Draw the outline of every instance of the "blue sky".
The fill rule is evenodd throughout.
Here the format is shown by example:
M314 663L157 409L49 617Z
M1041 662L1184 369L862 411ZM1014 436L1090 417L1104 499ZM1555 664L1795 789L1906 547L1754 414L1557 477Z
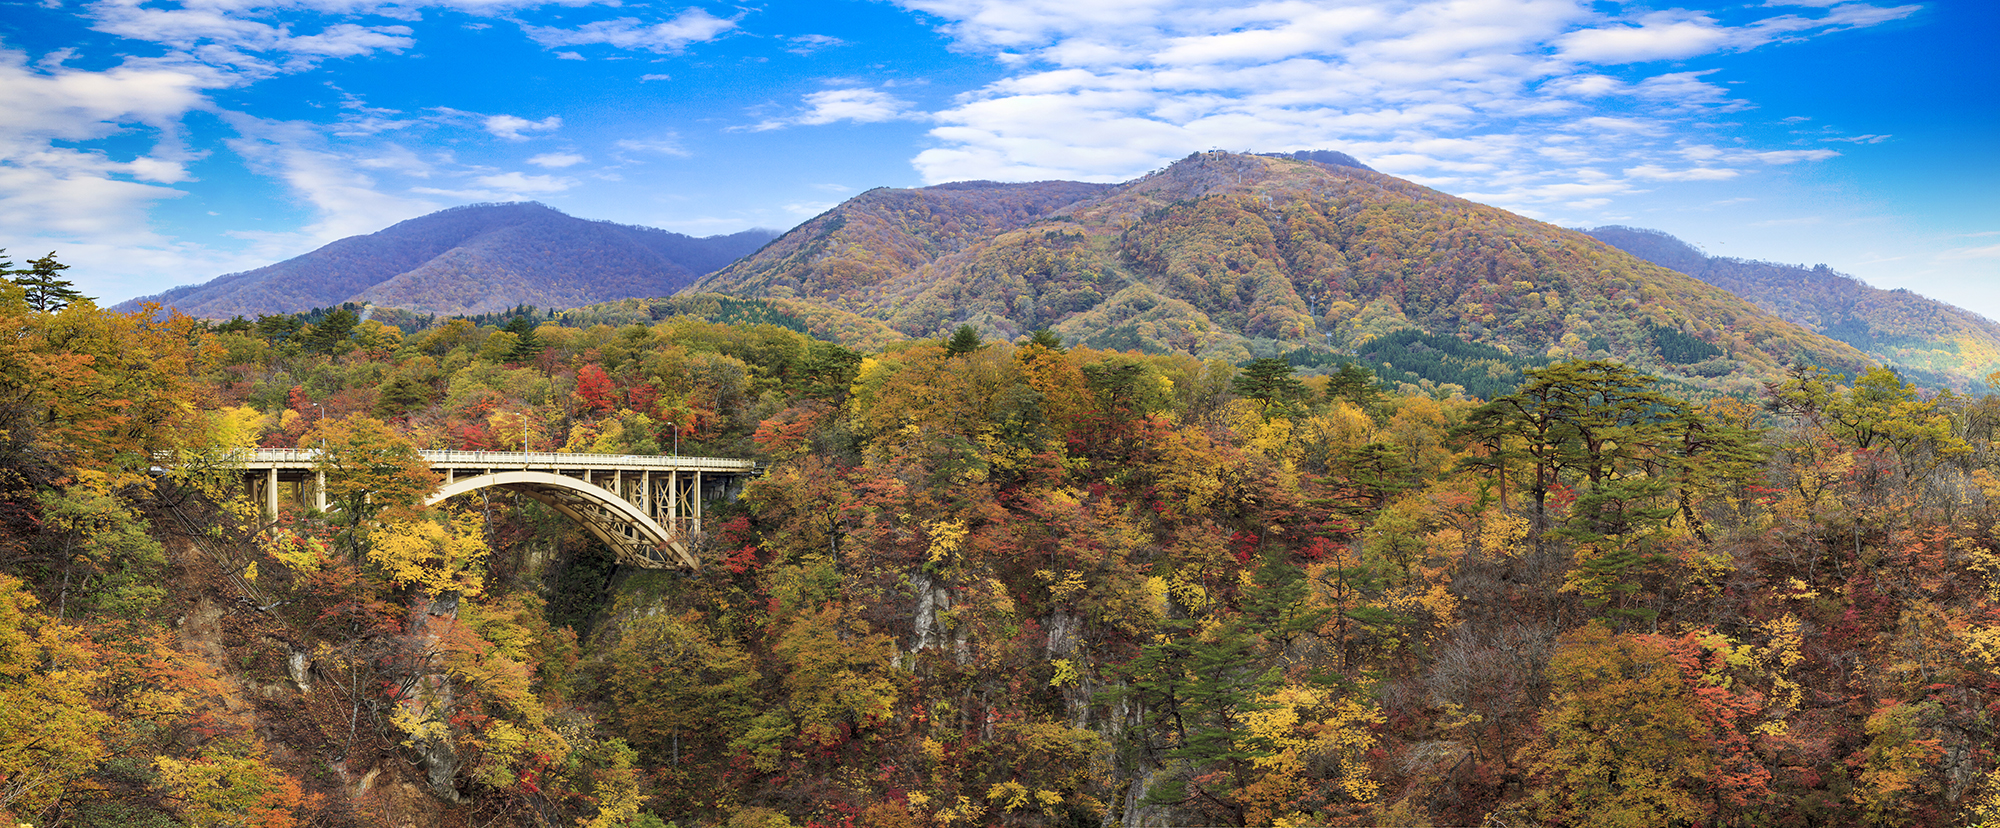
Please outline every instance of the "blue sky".
M332 240L461 203L531 199L580 215L704 235L754 227L787 228L865 189L966 179L1124 181L1198 150L1342 149L1383 171L1565 226L1624 224L1667 230L1716 254L1830 266L1886 288L1908 287L2000 319L2000 74L1986 41L2000 32L2000 10L1977 0L1648 4L1577 0L787 0L732 4L504 0L16 0L0 8L0 241L17 261L57 249L84 291L112 302L295 256Z

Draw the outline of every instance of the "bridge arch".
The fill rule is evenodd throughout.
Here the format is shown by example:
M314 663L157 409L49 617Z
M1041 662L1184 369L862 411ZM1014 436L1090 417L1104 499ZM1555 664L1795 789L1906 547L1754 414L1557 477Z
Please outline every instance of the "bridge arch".
M515 491L541 502L578 524L613 550L622 564L648 568L663 568L676 565L698 570L698 564L680 537L625 499L592 483L551 472L528 470L507 470L456 479L440 488L424 502L429 506L482 489L494 488Z

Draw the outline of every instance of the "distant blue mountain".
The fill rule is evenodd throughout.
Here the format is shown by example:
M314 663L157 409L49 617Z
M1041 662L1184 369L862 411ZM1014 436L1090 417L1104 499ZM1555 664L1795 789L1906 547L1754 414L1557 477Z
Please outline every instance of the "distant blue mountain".
M293 259L124 303L117 307L128 310L150 300L202 319L292 313L354 301L444 315L496 312L524 304L547 308L565 308L626 298L665 297L763 246L778 234L767 230L751 230L729 235L698 238L657 229L575 218L537 202L460 206L396 224L374 234L345 238Z
M2000 369L2000 324L1975 313L1904 290L1882 290L1822 265L1811 267L1706 255L1694 246L1661 231L1611 225L1586 231L1591 236L1631 255L1683 273L1736 294L1793 323L1851 345L1920 383L1983 391L1987 375Z

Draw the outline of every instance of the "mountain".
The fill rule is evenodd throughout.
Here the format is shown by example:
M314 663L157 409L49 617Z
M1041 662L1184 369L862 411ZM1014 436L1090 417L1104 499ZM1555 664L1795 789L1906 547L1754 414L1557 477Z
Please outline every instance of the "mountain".
M1407 364L1451 365L1459 375L1516 371L1524 365L1570 356L1615 358L1692 386L1721 390L1749 388L1795 359L1849 371L1870 363L1861 351L1785 321L1719 288L1631 256L1585 235L1444 194L1357 166L1296 158L1205 152L1120 185L971 183L865 193L797 227L756 253L698 282L690 291L814 302L881 321L909 336L937 337L966 322L1007 340L1047 326L1074 344L1155 352L1177 351L1234 362L1281 354L1302 365L1327 364L1392 344ZM1441 382L1451 371L1416 372Z
M2000 369L2000 324L1970 311L1903 290L1882 290L1822 265L1812 267L1708 256L1688 243L1660 231L1610 225L1587 231L1590 235L1631 254L1730 291L1794 323L1849 344L1919 381L1968 389L1982 389L1986 375Z
M123 303L125 309L151 300L197 317L220 318L296 312L354 301L447 315L492 312L523 304L562 308L631 297L666 296L763 245L777 234L757 229L725 236L697 238L657 229L578 219L538 203L465 205L405 221L373 234L346 238L287 261Z
M1327 150L1303 150L1287 153L1257 153L1265 157L1288 158L1313 162L1327 165L1356 168L1373 172L1374 170L1353 157L1343 152Z

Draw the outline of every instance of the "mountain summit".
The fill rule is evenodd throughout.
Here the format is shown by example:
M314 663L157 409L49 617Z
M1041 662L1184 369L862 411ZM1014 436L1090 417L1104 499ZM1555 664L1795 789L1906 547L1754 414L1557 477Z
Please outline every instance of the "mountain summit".
M1289 355L1296 361L1366 354L1386 342L1439 352L1477 345L1498 359L1612 358L1707 388L1744 388L1797 359L1848 371L1869 363L1855 348L1797 327L1721 289L1633 257L1582 234L1446 195L1398 178L1321 159L1203 152L1121 185L971 183L865 193L787 233L758 252L698 282L689 290L812 301L878 319L910 336L935 337L968 323L1008 340L1045 326L1076 345L1155 352L1179 351L1238 363L1256 356Z
M404 221L376 233L346 238L286 261L121 304L125 308L150 300L197 317L291 313L353 301L441 314L491 313L524 304L546 307L570 307L631 297L665 296L763 245L777 234L755 229L731 235L697 238L657 229L578 219L536 202L467 205Z

